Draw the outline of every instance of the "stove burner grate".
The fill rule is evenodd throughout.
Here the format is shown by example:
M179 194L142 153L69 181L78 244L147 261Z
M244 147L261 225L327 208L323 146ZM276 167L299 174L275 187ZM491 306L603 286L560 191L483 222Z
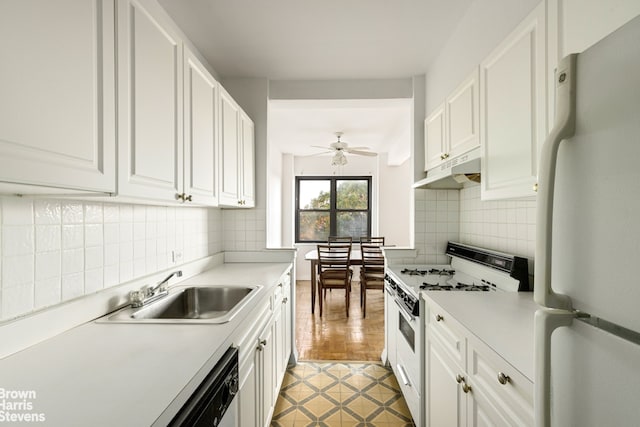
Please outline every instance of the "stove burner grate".
M447 276L451 276L455 274L455 270L451 269L440 269L432 268L428 270L412 269L405 268L401 270L401 274L413 276L419 275L422 276L429 274L434 275Z

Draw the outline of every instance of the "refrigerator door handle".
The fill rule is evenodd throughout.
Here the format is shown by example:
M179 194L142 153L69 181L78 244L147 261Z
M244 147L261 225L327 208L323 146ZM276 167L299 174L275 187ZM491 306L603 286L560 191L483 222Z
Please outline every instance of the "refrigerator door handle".
M551 423L551 414L550 410L551 398L551 337L554 330L559 327L571 325L576 315L575 313L563 310L538 309L535 314L534 327L534 334L535 338L534 347L535 390L534 397L534 418L536 427L550 427Z
M551 286L552 256L552 229L555 174L558 148L562 140L572 136L575 132L575 112L576 62L577 54L571 54L561 60L556 75L557 99L555 123L541 149L538 173L538 186L536 220L537 222L536 237L534 283L534 300L543 307L571 310L572 306L569 297L565 295L554 293Z

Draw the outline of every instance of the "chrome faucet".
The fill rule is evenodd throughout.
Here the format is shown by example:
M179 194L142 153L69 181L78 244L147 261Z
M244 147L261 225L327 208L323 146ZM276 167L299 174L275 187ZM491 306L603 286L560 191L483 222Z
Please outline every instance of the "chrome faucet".
M182 271L177 269L164 279L153 286L145 286L138 291L132 291L130 294L130 299L132 307L139 307L157 300L169 294L166 285L173 276L180 277L182 276Z

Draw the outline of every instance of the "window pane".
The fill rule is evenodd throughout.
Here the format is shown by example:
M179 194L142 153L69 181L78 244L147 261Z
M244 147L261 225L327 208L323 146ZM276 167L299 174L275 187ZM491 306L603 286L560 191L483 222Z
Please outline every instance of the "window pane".
M330 180L301 180L299 183L299 209L330 209Z
M368 209L368 181L364 180L337 180L337 209Z
M356 239L368 233L367 224L367 212L337 212L337 236L350 236Z
M299 237L300 241L327 241L330 233L330 216L328 212L300 212L299 217L300 222L299 227Z

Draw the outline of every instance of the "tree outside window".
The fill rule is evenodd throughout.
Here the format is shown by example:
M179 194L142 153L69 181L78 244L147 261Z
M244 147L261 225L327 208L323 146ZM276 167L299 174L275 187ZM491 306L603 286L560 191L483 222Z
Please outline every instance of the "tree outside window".
M371 177L296 177L296 242L326 242L329 236L349 236L356 240L363 236L369 236L371 227L371 212L370 201Z

